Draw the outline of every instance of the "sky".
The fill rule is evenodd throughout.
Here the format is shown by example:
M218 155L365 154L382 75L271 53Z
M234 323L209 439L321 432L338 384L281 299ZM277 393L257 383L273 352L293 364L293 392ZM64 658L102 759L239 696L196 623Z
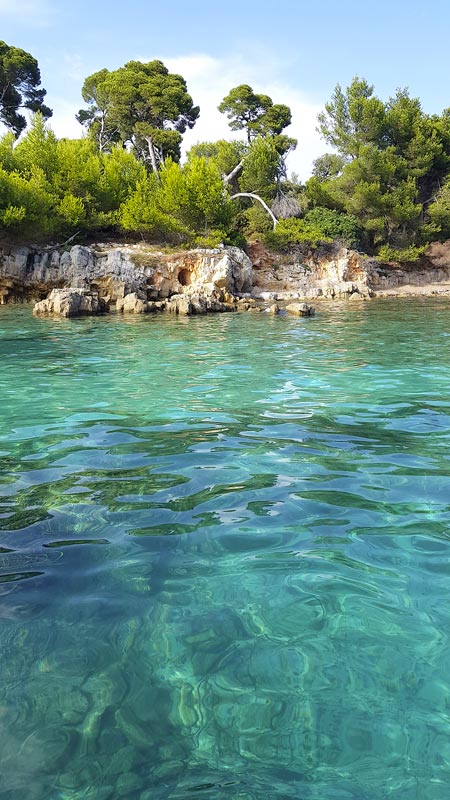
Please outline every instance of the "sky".
M408 86L412 96L419 97L426 113L438 113L450 106L449 49L450 5L447 0L381 0L373 1L286 0L282 3L265 0L189 0L121 0L0 0L0 39L30 52L38 60L47 104L55 111L50 125L58 136L79 137L83 130L73 116L82 105L81 88L85 77L102 68L115 69L130 60L162 60L170 70L184 76L190 93L202 111L198 123L184 138L185 149L197 142L236 137L216 107L234 85L249 83L256 92L270 95L275 103L285 103L292 109L293 123L285 132L299 140L296 152L289 157L288 168L304 180L310 175L313 160L328 149L316 130L316 118L338 83L346 87L355 75L368 79L383 100L393 95L397 88Z

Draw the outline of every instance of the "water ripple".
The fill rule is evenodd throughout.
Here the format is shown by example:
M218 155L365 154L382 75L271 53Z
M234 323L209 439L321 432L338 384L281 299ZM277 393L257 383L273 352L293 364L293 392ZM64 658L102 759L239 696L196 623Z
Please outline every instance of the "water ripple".
M262 800L268 797L343 800L445 800L449 791L450 655L450 476L450 317L444 300L376 302L357 309L337 304L307 321L240 314L188 319L96 319L56 321L33 319L28 308L0 308L0 689L0 798L7 800L157 800L207 797L216 800Z

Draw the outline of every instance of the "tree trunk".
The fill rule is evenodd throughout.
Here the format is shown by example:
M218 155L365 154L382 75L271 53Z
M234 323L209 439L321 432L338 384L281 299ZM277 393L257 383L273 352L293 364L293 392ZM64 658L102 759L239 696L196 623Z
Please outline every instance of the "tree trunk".
M241 171L243 167L244 162L243 158L228 175L223 176L223 183L226 185L231 182L233 178L237 176Z
M270 216L273 222L273 226L275 231L278 221L274 214L265 202L255 193L250 193L242 192L233 195L230 199L232 200L241 197L247 197L259 201L263 207L267 212Z
M101 118L100 130L99 135L99 150L102 154L104 147L104 137L105 121L105 117L104 113L102 113Z
M160 181L159 175L155 148L151 137L146 135L145 139L148 145L149 153L153 171L155 172Z

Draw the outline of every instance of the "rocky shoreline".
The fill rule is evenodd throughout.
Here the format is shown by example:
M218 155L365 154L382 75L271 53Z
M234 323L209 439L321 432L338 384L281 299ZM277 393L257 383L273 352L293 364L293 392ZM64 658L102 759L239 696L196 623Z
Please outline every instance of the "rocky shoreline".
M267 310L274 314L283 311L303 315L312 313L310 300L365 300L371 297L450 294L450 248L448 243L432 245L427 256L420 264L403 267L393 264L382 264L357 252L334 246L300 257L281 257L268 252L259 242L250 245L248 254L236 247L176 252L160 251L148 245L101 245L46 249L29 246L0 245L0 303L35 302L35 314L69 316L105 313L114 308L119 313L146 313L161 311L185 315L242 310Z

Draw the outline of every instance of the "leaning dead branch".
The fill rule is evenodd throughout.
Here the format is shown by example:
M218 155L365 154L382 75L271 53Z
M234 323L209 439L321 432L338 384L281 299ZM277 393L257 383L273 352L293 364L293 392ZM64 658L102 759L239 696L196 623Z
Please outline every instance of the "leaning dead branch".
M257 194L253 193L240 192L231 196L231 200L241 197L245 197L256 200L260 203L270 216L273 222L274 231L276 227L278 222L278 221L274 213L264 201Z
M64 247L75 239L80 233L80 231L78 231L70 237L64 242L62 243L58 243L54 245L42 248L42 250L46 252L50 252L60 248Z

